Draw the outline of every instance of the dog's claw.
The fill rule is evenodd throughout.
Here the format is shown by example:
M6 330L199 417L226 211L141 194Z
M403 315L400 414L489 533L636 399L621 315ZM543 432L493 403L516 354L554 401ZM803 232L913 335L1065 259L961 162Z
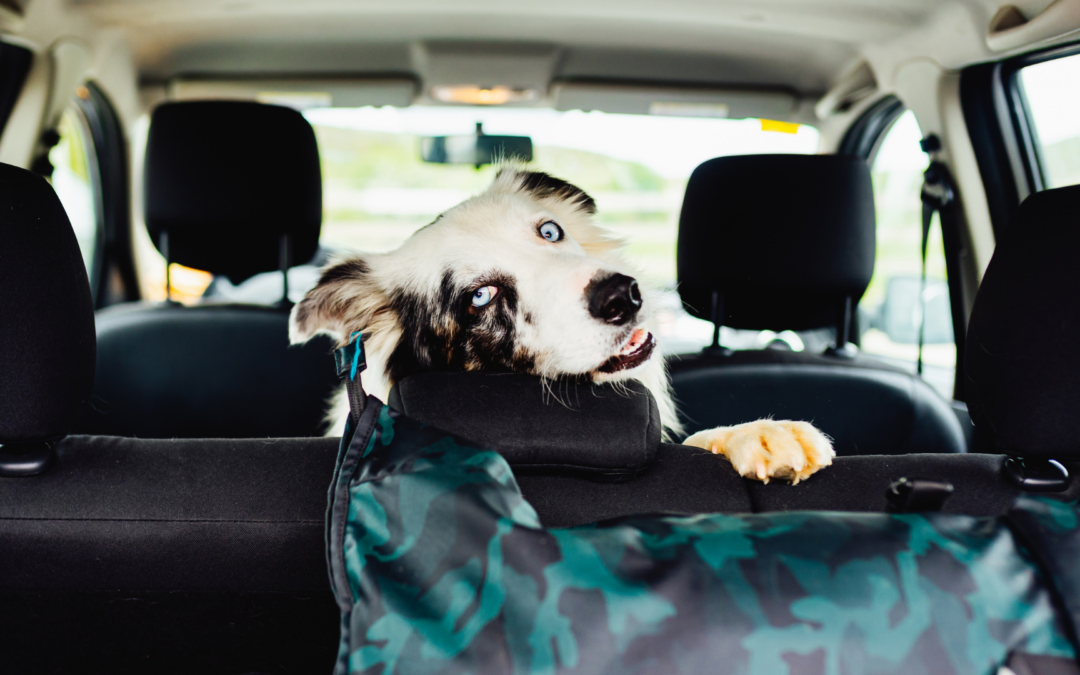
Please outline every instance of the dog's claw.
M828 437L807 422L760 420L751 423L702 431L686 439L684 444L700 447L725 456L740 475L767 483L773 478L785 478L794 486L831 462L835 454Z

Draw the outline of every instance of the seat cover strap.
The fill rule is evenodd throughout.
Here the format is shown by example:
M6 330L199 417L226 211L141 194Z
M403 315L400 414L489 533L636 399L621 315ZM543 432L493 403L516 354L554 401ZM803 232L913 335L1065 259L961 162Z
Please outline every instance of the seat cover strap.
M360 332L353 332L350 337L349 343L335 351L335 363L338 376L344 381L350 405L349 428L355 430L366 401L366 394L363 388L360 375L366 368L366 360L363 345L364 335Z

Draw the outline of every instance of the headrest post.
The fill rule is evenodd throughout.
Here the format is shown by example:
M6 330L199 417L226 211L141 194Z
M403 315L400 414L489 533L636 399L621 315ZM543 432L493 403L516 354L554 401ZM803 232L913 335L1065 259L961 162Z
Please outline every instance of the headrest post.
M167 229L162 229L159 235L159 249L165 261L165 276L166 304L172 303L171 292L171 258L169 248L169 238Z
M720 331L723 320L723 297L719 291L713 289L711 300L711 309L710 316L714 328L711 348L715 349L719 347Z
M834 346L826 350L826 354L834 357L851 359L855 357L857 349L849 342L848 338L851 332L853 300L851 296L845 296L842 307L838 314L838 321L836 327L836 338Z
M717 290L713 290L711 298L710 319L713 324L713 336L711 345L704 350L705 354L716 356L728 356L733 352L729 349L720 346L720 333L724 318L724 294Z
M292 246L291 235L288 233L282 233L279 238L279 268L282 274L283 288L283 296L278 304L282 307L291 307L292 303L289 298L289 288L288 271L292 265Z
M851 306L852 304L850 296L845 296L842 309L840 313L839 321L836 328L836 350L842 350L847 346L851 316Z

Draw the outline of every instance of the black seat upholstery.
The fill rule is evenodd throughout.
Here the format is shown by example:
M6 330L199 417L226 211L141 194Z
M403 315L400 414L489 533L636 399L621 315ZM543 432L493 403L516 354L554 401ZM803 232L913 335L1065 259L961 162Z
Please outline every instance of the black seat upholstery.
M1077 456L1078 448L1080 397L1080 303L1080 280L1074 260L1080 241L1080 185L1041 192L1029 197L1021 206L1008 230L1002 235L982 281L969 322L964 374L972 418L977 430L994 451L1020 456L1063 459Z
M0 409L0 447L21 446L55 442L70 433L72 422L90 394L94 374L95 342L91 293L79 246L60 202L43 178L11 166L0 164L0 267Z
M875 253L875 214L869 168L860 158L835 156L754 155L712 159L697 167L688 184L680 220L678 251L679 292L688 311L694 315L731 328L782 331L836 327L838 348L819 354L768 349L733 351L714 346L701 353L670 358L671 382L688 432L768 417L811 421L832 438L839 455L965 452L964 432L948 404L921 379L860 354L848 344L854 309L872 278Z
M171 303L115 306L97 313L98 353L95 394L78 428L78 432L157 438L220 438L313 436L321 432L326 403L336 384L328 340L321 338L300 347L288 347L288 302L274 306L206 303L190 308ZM144 174L146 223L154 243L168 260L222 275L237 283L262 272L288 268L292 260L308 261L317 251L322 215L320 165L313 130L298 112L282 107L236 102L193 102L162 105L153 112Z
M0 589L0 670L6 674L53 672L168 672L172 673L317 672L330 669L335 654L338 611L327 583L323 550L325 493L336 455L335 439L168 441L68 435L93 386L95 345L93 304L79 246L59 200L42 177L0 164L0 338ZM34 476L20 470L43 445L54 459Z

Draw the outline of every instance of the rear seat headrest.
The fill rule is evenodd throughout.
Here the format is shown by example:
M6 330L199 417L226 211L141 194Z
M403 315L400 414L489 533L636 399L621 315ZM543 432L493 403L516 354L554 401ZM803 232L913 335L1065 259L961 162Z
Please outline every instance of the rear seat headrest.
M0 445L50 441L66 436L91 392L94 375L96 342L92 297L81 252L63 206L47 182L37 174L0 163Z
M752 155L715 158L698 166L689 179L680 217L677 260L679 292L689 312L710 321L713 291L721 292L724 310L723 325L743 329L806 330L835 325L846 296L855 302L862 296L873 274L875 251L875 214L870 169L862 158L829 155Z
M286 107L234 101L169 102L156 108L151 119L145 165L145 222L154 244L162 249L162 232L167 232L170 261L227 276L236 284L258 273L279 269L281 235L291 237L292 265L307 262L316 252L321 228L322 194L319 154L313 129L299 112Z
M515 469L555 469L580 473L602 480L633 477L653 461L663 431L656 402L641 383L632 380L619 387L562 381L543 383L539 377L516 374L458 372L416 374L402 380L392 390L387 404L414 419L499 451Z
M1080 278L1075 261L1080 247L1080 186L1044 191L1029 197L1020 207L1007 230L1001 236L978 291L968 327L964 368L967 402L975 426L988 435L997 451L1010 454L1066 459L1080 456Z

